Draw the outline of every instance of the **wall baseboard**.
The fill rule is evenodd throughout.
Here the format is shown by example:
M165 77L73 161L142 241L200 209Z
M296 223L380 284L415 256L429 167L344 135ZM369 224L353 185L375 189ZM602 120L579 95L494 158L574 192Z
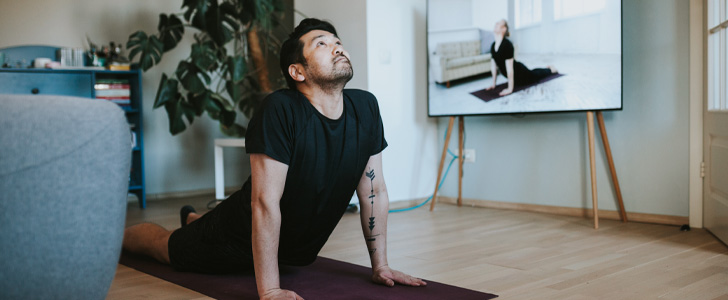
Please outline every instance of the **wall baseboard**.
M462 203L466 206L524 211L567 216L592 218L592 209L542 205L505 202L463 198ZM627 217L630 222L636 222L669 225L674 225L678 226L689 223L689 217L627 212ZM198 197L209 196L211 200L215 198L215 193L214 189L198 190L153 194L147 195L147 201L158 201L175 198L194 197ZM390 209L397 209L414 206L425 200L423 199L394 201L390 202ZM621 220L618 211L600 209L599 212L600 219ZM457 204L457 199L453 197L449 197L439 196L437 202L455 205ZM236 191L240 187L226 187L226 194L230 194ZM128 200L136 202L136 198Z
M147 202L152 201L158 201L177 198L198 197L208 197L212 200L215 199L215 188L205 189L185 191L171 192L155 194L147 194ZM225 194L229 195L240 189L240 187L225 187ZM137 198L133 196L128 197L128 202L137 202Z
M525 211L568 216L593 218L592 209L530 204L504 202L496 201L472 199L467 199L463 198L462 201L463 206L468 206L488 208ZM688 217L640 213L632 213L628 211L627 218L629 222L633 222L650 223L668 225L675 225L679 226L690 222ZM618 211L599 209L599 219L620 220L620 216ZM457 205L457 198L451 197L438 197L438 202Z

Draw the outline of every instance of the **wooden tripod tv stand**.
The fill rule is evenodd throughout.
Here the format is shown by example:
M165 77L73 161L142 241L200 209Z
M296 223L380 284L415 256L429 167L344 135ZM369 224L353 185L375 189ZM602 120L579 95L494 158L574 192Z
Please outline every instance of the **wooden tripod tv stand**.
M594 111L587 111L588 142L589 150L591 181L591 186L593 210L594 228L598 229L599 224L598 215L597 185L596 172L594 132ZM601 111L596 111L597 120L599 126L603 144L611 175L611 178L614 185L622 222L628 221L624 206L620 187L608 139L603 117ZM434 210L436 200L445 160L455 119L455 117L451 115L446 133L445 141L440 162L432 200L430 207L430 211ZM463 137L464 127L464 116L458 116L459 130L458 165L458 190L457 205L462 207L462 178L463 174L462 170L464 161L463 154L464 141Z

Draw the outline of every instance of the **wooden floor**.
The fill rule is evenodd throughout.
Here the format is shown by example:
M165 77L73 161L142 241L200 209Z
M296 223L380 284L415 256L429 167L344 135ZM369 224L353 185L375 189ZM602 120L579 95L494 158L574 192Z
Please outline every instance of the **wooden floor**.
M594 230L589 219L515 211L465 207L438 203L434 212L429 212L426 207L407 212L389 214L388 255L390 266L425 279L500 295L499 299L728 299L728 248L707 231L698 229L682 233L678 227L671 226L600 220L600 230ZM203 295L120 265L107 299L208 299ZM366 266L369 262L357 214L346 214L319 255ZM142 211L134 204L128 207L127 225L150 221L172 229L179 227L178 209L185 204L191 204L203 213L210 196L148 202L148 209Z

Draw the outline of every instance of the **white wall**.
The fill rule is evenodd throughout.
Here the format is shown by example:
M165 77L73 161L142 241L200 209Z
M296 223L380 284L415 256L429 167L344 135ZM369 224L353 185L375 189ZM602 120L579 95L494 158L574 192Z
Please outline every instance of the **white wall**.
M486 30L492 31L496 22L508 18L508 1L502 0L472 0L472 7L471 12L472 14L473 26Z
M689 115L688 72L689 59L688 32L689 10L687 1L673 0L624 1L624 4L624 42L623 64L624 68L624 111L603 112L627 212L688 216ZM477 162L465 165L462 196L466 198L571 207L591 207L587 139L585 113L529 115L521 119L509 116L465 117L467 137L466 148L476 149ZM616 210L616 203L599 135L597 130L597 165L599 208ZM443 187L442 195L457 196L457 182L452 175ZM448 119L442 118L438 124L442 135Z
M542 20L540 24L519 29L511 29L511 38L518 47L518 53L525 53L545 54L556 53L620 53L620 29L619 18L621 11L620 0L607 0L605 9L601 12L559 20L554 20L553 13L553 0L542 0Z
M47 45L73 47L83 47L86 34L96 43L121 42L125 45L129 35L139 29L149 33L156 32L160 13L180 12L181 0L151 1L132 0L126 1L100 0L58 0L54 1L29 0L25 1L1 1L2 25L0 29L0 48L19 45ZM170 74L175 70L178 62L188 56L191 36L188 32L183 43L164 55L162 63L143 73L143 92L145 159L147 194L154 194L212 189L214 185L213 140L223 136L219 131L217 123L204 116L178 136L171 136L169 132L167 112L163 109L152 110L152 105L162 72ZM225 153L226 169L226 186L241 186L249 174L248 158L242 149L227 149Z
M497 21L508 17L508 0L428 0L429 8L428 25L429 31L437 31L475 27L491 31Z
M369 63L369 90L378 97L385 129L385 136L390 146L383 152L384 172L391 201L429 197L434 189L438 156L438 141L442 139L438 134L436 126L437 120L427 118L426 79L426 0L400 0L396 1L376 0L367 0L367 28Z
M429 8L430 13L428 26L430 30L443 30L468 28L473 26L471 11L472 7L472 0L429 0ZM420 2L428 2L424 0Z
M480 40L481 36L480 29L490 31L493 29L495 22L508 17L508 1L504 0L473 0L461 1L439 0L430 0L428 3L428 46L432 55L438 43L471 40Z

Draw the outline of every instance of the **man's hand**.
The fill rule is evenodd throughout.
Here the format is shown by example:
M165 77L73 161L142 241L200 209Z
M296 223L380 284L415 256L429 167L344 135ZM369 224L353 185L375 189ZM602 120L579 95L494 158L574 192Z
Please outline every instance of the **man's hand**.
M423 286L427 285L427 283L418 278L405 274L399 271L393 270L386 265L377 268L373 270L372 280L377 283L392 287L395 283L412 286Z
M284 300L282 299L291 300L303 300L303 298L294 292L289 290L279 289L274 289L267 291L265 294L260 297L260 300L277 300L279 299Z
M495 84L491 85L491 86L486 88L485 90L491 90L495 88Z

